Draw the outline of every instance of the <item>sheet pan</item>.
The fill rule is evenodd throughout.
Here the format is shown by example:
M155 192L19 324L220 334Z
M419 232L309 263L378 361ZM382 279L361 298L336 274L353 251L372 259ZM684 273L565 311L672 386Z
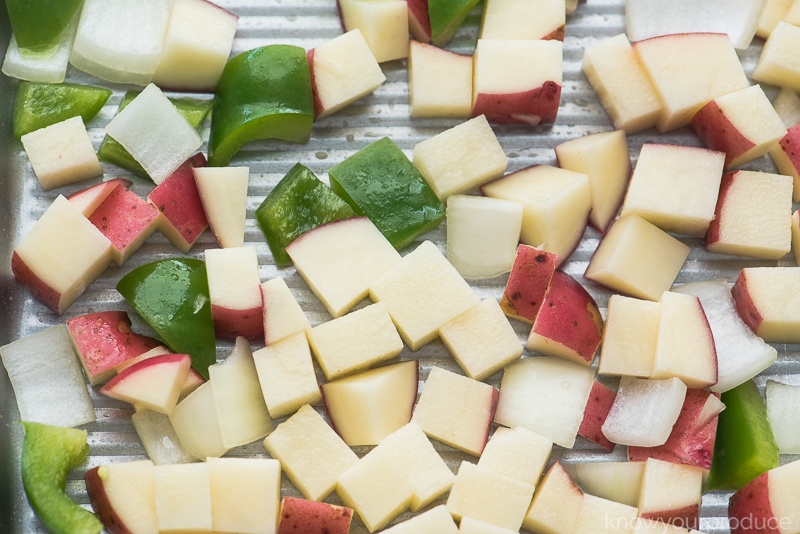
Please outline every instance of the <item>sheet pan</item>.
M406 61L394 61L383 65L388 80L374 94L315 124L311 141L303 146L269 140L250 144L230 163L251 168L246 241L258 249L262 280L283 276L314 324L329 318L322 306L293 269L277 269L254 219L255 208L283 175L298 161L327 181L327 169L382 136L389 136L410 156L415 144L459 122L439 119L411 120L409 115ZM160 257L180 254L161 234L155 234L122 268L111 268L60 318L35 301L14 281L10 271L10 252L57 194L67 194L88 185L89 181L44 193L38 185L19 142L11 136L11 111L16 81L0 75L0 345L86 312L115 309L129 309L114 289L117 280L132 268ZM583 49L593 42L625 31L624 0L587 0L568 18L564 51L564 83L559 117L552 127L496 126L496 133L509 158L509 172L535 164L555 164L554 145L575 137L613 129L580 69ZM240 15L233 54L266 44L291 43L308 49L341 33L334 0L217 0L219 4ZM19 472L21 433L14 396L4 369L0 365L0 532L12 534L44 532L24 497ZM98 421L88 426L91 454L82 465L71 473L66 491L80 503L89 507L82 474L98 464L145 458L145 453L130 422L131 407L90 390ZM742 267L753 265L794 265L791 255L775 263L705 253L700 239L682 239L693 247L677 283L724 276L731 283ZM87 125L95 148L102 142L104 125L112 118L127 87L102 82L71 68L66 81L103 84L115 92L99 115ZM609 292L580 278L599 239L596 233L588 229L579 247L564 267L567 272L582 281L596 298L604 314ZM700 529L713 534L728 533L725 520L728 494L721 491L704 496ZM799 383L798 346L778 345L779 361L757 380L761 388L769 377ZM566 462L616 460L625 458L621 446L609 455L580 438L573 450L555 449L553 456ZM404 351L400 359L418 358L421 363L421 387L432 364L456 370L457 366L439 341L416 352ZM664 136L650 130L629 137L630 154L634 163L641 144L652 141L696 145L700 143L687 128ZM471 53L477 34L480 15L476 8L449 47L458 52ZM478 295L499 297L507 278L503 276L471 284ZM747 72L752 72L762 44L756 41L750 48L739 53ZM465 456L437 443L436 447L454 471ZM259 442L229 452L236 456L267 456ZM10 33L4 1L0 14L0 45L5 49ZM203 250L216 244L208 232L188 255L201 258ZM134 176L132 190L144 197L153 184ZM419 239L431 239L444 249L444 225ZM762 158L746 168L775 171L769 158ZM104 163L105 179L129 174ZM288 495L299 495L284 475L283 492ZM528 336L526 326L513 322L522 341ZM219 343L218 358L226 357L231 344ZM358 522L352 528L354 534L367 532ZM499 387L499 374L488 381ZM202 129L203 138L208 138L208 122ZM774 96L775 88L766 88Z

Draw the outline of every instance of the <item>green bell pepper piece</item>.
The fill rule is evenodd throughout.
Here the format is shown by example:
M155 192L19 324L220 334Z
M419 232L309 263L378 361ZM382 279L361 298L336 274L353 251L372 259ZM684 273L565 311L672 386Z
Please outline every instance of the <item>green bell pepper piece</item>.
M212 115L209 145L209 166L226 166L234 155L247 143L256 140L274 138L296 143L305 143L309 141L314 117L314 106L309 66L305 50L299 46L278 44L257 48L238 55L226 64L216 89L216 101Z
M761 474L777 466L779 462L779 451L767 415L765 403L754 382L751 380L721 394L721 400L727 407L718 415L718 425L712 461L707 483L707 489L737 490Z
M34 54L46 53L58 45L62 35L78 12L84 0L7 0L6 4L13 33L23 56L26 50Z
M80 464L88 454L87 431L80 429L62 427L39 423L21 421L24 431L21 456L21 472L24 490L32 508L48 531L55 534L93 533L98 534L103 530L103 524L94 514L83 508L65 493L66 481L70 470Z
M216 362L216 343L205 263L201 260L189 258L167 258L137 267L121 278L117 285L118 291L174 352L189 354L192 359L192 367L204 377L208 378L208 366Z
M70 84L54 84L25 81L20 81L17 89L12 117L13 131L15 138L19 139L24 135L31 132L76 116L80 115L85 123L97 115L112 93L110 89L88 85Z
M328 173L332 190L353 207L357 214L367 216L395 248L399 249L409 244L418 236L438 226L445 216L445 207L421 174L397 145L387 136L362 149L330 169Z
M470 12L479 2L479 0L428 0L428 10L431 28L431 36L433 44L440 46L446 45L454 36L457 31L463 24Z
M309 169L298 162L281 180L256 209L255 217L267 241L277 265L289 265L292 261L284 248L302 234L318 226L337 220L347 219L357 215L352 208L340 198Z
M100 160L118 166L144 178L151 179L143 168L118 141L106 134L97 153ZM200 128L213 106L213 99L202 99L183 97L185 98L169 98L184 118L196 129ZM123 110L141 91L130 91L125 94L117 112Z

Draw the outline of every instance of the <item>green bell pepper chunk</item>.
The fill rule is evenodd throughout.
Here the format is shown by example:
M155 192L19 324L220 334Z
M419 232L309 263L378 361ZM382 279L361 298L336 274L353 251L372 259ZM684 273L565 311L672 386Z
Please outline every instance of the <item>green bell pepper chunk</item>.
M137 267L121 278L117 285L117 289L136 311L174 352L189 354L192 360L192 367L204 377L208 378L208 366L216 362L216 343L205 263L201 260L189 258L167 258Z
M21 421L24 431L21 455L21 471L23 486L31 507L49 532L62 534L83 533L99 534L103 529L103 525L96 515L81 507L65 493L67 477L71 469L78 466L88 454L87 431L80 429L62 427L39 423Z
M737 490L761 474L777 466L779 462L779 451L767 415L765 403L754 382L751 380L721 394L721 400L727 407L718 415L718 425L712 461L707 483L707 489Z
M431 28L431 36L433 44L440 46L446 45L454 36L457 31L463 24L470 12L479 2L479 0L428 0L428 10Z
M7 0L6 4L13 32L18 45L23 55L27 51L34 54L46 53L58 45L62 35L78 12L84 0Z
M397 145L389 137L384 137L357 152L332 168L328 172L332 190L353 207L357 214L367 216L395 248L399 249L409 244L418 236L438 226L445 216L445 207L421 174Z
M151 179L146 171L121 144L106 134L97 152L99 160L118 166L144 178ZM213 99L202 99L183 97L185 98L169 98L183 117L196 129L200 128L213 106ZM117 112L123 110L141 91L130 91L125 94Z
M305 143L309 141L314 117L314 106L309 66L305 50L299 46L278 44L257 48L238 55L226 64L216 89L216 101L212 115L209 145L209 166L226 166L234 155L247 143L256 140L274 138L296 143Z
M24 135L31 132L76 116L80 115L85 123L97 115L112 93L110 89L88 85L70 84L54 84L25 81L20 81L17 89L12 117L13 131L15 138L19 139Z
M292 168L267 196L255 211L255 217L267 241L277 265L291 265L291 259L284 248L302 234L318 226L337 220L347 219L357 215L352 208L340 198L309 169L298 163Z

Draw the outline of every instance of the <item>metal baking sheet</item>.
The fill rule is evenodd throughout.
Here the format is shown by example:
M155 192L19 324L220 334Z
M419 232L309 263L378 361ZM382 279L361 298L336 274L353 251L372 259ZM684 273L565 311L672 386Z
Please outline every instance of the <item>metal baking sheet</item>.
M314 125L311 142L301 145L272 141L251 143L230 164L250 166L250 181L246 241L258 249L262 280L283 276L314 324L329 318L325 310L292 268L277 269L255 221L253 212L268 192L296 162L304 164L325 181L330 167L382 136L389 136L410 156L415 144L460 122L441 119L410 120L405 60L382 64L388 80L373 94ZM0 75L0 326L0 345L77 315L99 310L130 309L114 289L117 280L132 268L161 257L181 254L164 237L155 233L123 268L110 267L61 318L49 311L13 280L10 270L11 251L54 198L87 186L87 182L42 192L19 142L12 138L10 118L16 81ZM495 131L509 159L509 172L535 164L555 164L554 145L575 137L613 129L581 71L582 49L596 41L625 31L624 0L589 0L568 17L564 47L564 79L561 105L556 123L550 127L496 126ZM219 4L240 16L233 54L266 44L291 43L308 49L342 33L334 0L216 0ZM18 470L22 429L13 422L20 417L5 369L0 366L0 531L8 534L44 532L25 499ZM98 421L88 426L91 455L70 474L66 492L83 505L89 507L83 477L85 471L99 464L145 458L145 453L130 423L131 407L90 390ZM790 256L774 263L706 253L700 239L684 239L693 249L676 282L722 277L732 282L742 267L753 265L794 265ZM115 91L100 114L87 125L95 148L102 142L104 125L112 118L127 87L103 82L70 68L66 80L70 82L102 84ZM563 268L587 286L605 313L609 292L581 278L599 237L588 229L581 244ZM727 533L726 518L728 492L714 492L704 496L700 526L702 531L718 534ZM420 358L422 383L433 364L457 370L457 366L438 340L415 353L405 350L400 359ZM555 449L553 457L568 462L625 458L622 446L610 455L580 438L572 450ZM778 345L779 361L756 380L762 388L767 378L800 376L797 345ZM698 146L699 142L687 128L663 136L651 130L628 137L633 163L643 143L656 141ZM475 9L448 48L470 54L477 38L481 10ZM479 296L500 296L507 277L503 276L472 284ZM747 73L752 72L762 45L757 41L739 53ZM231 451L232 456L267 456L259 441ZM464 456L444 445L435 445L454 472ZM10 33L4 1L0 16L0 37L3 55ZM189 254L200 258L205 248L217 246L209 232ZM152 184L133 176L133 191L145 197ZM431 239L444 249L444 225L419 239ZM766 156L746 166L752 170L776 170ZM129 175L112 166L103 164L105 178ZM300 495L284 475L283 494ZM525 325L513 323L522 341L528 336ZM218 358L225 358L231 344L219 343ZM351 532L363 534L367 530L356 521ZM488 381L499 387L499 374ZM208 139L208 122L200 133ZM771 97L776 89L766 88Z

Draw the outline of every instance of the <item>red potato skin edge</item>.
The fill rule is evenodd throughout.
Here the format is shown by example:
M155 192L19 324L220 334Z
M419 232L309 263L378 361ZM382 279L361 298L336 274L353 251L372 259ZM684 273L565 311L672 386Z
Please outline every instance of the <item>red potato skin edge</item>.
M731 187L733 186L734 178L737 171L726 173L722 176L718 199L715 209L715 213L713 218L709 225L706 236L705 241L706 246L716 243L720 240L720 220L722 217L722 211L725 199L728 194Z
M688 529L696 529L699 527L700 507L700 503L688 506L678 509L646 513L642 513L641 517L647 519L651 519L671 524Z
M67 200L73 201L80 200L85 195L90 195L94 196L99 191L103 196L98 203L98 207L102 202L116 187L120 185L129 189L133 182L127 179L118 177L94 185L75 192L67 196ZM92 215L90 213L84 215L88 217Z
M104 488L102 479L99 474L99 466L87 471L84 477L89 498L93 509L107 530L112 534L132 534L131 532L114 510L113 506L109 500Z
M236 310L215 305L212 302L212 316L214 324L215 334L220 338L228 340L235 340L239 335L251 341L264 339L263 310L261 306L243 310Z
M138 372L138 370L156 365L178 362L179 363L184 360L187 360L189 366L191 363L191 357L187 354L170 353L156 356L142 360L122 370L105 384L98 392L108 396L109 391L113 391L116 385L124 380L129 376Z
M426 43L431 43L432 35L428 13L428 0L408 0L409 22L409 28L412 35L416 40Z
M483 441L483 446L479 452L479 456L482 453L489 439L489 435L491 428L491 426L495 416L499 400L499 392L497 388L492 387L492 390L490 402L490 408L487 421L486 428Z
M14 250L11 260L11 269L14 276L19 282L30 290L34 297L55 313L59 315L65 310L61 310L61 301L62 295L46 285L28 266L18 253Z
M323 104L320 98L317 85L314 68L314 61L315 49L311 48L307 53L307 60L309 68L311 81L315 118L319 116L324 110Z
M758 334L758 330L763 318L750 296L747 287L747 279L745 271L741 271L731 290L737 312L741 318L751 329L754 333Z
M565 25L561 25L550 33L545 35L540 38L543 40L555 40L564 41L566 28Z
M789 128L786 134L778 143L781 149L785 152L795 169L800 169L800 154L797 147L800 140L800 125L796 125Z
M781 534L780 530L772 527L777 524L770 503L768 478L770 473L766 472L760 475L735 493L729 500L728 515L731 527L731 534Z
M471 118L484 115L490 123L503 124L526 124L533 125L554 123L556 119L560 101L561 85L549 80L540 87L523 92L507 94L478 94L472 110Z
M616 444L605 437L601 430L616 397L616 392L599 382L594 381L586 408L584 413L584 417L579 427L578 434L598 445L602 447L609 452L613 451Z
M725 152L725 167L729 166L731 162L756 146L753 142L742 135L739 129L735 127L715 101L711 101L700 109L694 116L691 123L694 131L706 148Z

